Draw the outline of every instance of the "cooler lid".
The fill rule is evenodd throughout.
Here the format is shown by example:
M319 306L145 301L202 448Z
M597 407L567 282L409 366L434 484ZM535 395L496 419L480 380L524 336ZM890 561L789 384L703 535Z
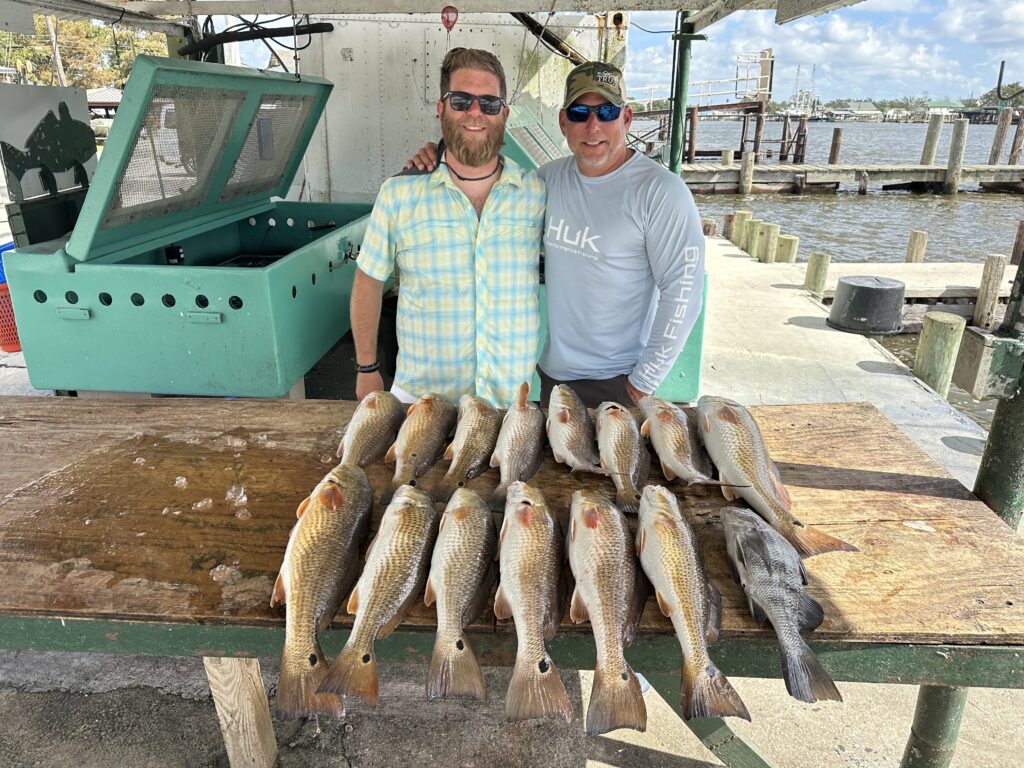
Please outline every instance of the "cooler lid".
M86 261L143 250L167 238L196 235L265 206L271 197L286 195L333 86L326 79L199 62L139 55L134 65L82 210L66 250L71 259Z

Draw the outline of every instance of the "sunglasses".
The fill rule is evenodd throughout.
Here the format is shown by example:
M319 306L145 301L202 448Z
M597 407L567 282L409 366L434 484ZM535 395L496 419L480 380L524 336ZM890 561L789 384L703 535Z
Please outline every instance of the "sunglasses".
M566 117L570 122L579 123L583 123L587 122L591 113L595 113L599 122L609 122L617 119L621 113L622 107L608 103L593 106L589 105L575 104L565 109Z
M504 100L498 96L486 95L476 95L459 91L449 91L441 98L443 102L446 98L453 110L461 112L469 111L474 101L478 102L480 110L483 114L491 116L497 115L505 104Z

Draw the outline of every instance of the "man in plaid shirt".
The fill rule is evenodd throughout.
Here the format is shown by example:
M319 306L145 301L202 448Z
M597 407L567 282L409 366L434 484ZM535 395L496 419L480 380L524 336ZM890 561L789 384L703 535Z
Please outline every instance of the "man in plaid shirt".
M505 74L495 55L485 51L457 48L447 54L441 67L441 97L436 106L446 148L433 174L395 176L382 184L361 246L351 300L351 321L357 356L357 399L384 388L377 360L377 337L383 284L396 268L401 276L397 321L399 353L392 392L408 403L431 391L456 400L463 392L483 396L499 407L509 407L520 384L531 379L536 361L539 327L539 257L545 206L545 185L536 175L500 155L507 115Z

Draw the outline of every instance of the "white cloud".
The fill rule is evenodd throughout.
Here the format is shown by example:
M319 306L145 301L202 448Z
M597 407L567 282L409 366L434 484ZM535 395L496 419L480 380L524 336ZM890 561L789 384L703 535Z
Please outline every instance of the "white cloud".
M945 33L967 43L988 45L1010 43L1024 44L1024 0L1015 0L1008 2L991 2L987 0L946 0L946 6L938 16L938 25Z

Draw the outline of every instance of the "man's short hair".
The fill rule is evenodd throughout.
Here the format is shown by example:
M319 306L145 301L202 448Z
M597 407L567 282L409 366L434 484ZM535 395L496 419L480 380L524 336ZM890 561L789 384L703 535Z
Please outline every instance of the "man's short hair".
M500 62L493 53L483 50L458 47L450 50L445 56L441 66L440 91L441 98L450 90L451 75L455 71L461 69L472 69L492 73L500 80L500 91L499 96L504 100L507 94L505 74Z

